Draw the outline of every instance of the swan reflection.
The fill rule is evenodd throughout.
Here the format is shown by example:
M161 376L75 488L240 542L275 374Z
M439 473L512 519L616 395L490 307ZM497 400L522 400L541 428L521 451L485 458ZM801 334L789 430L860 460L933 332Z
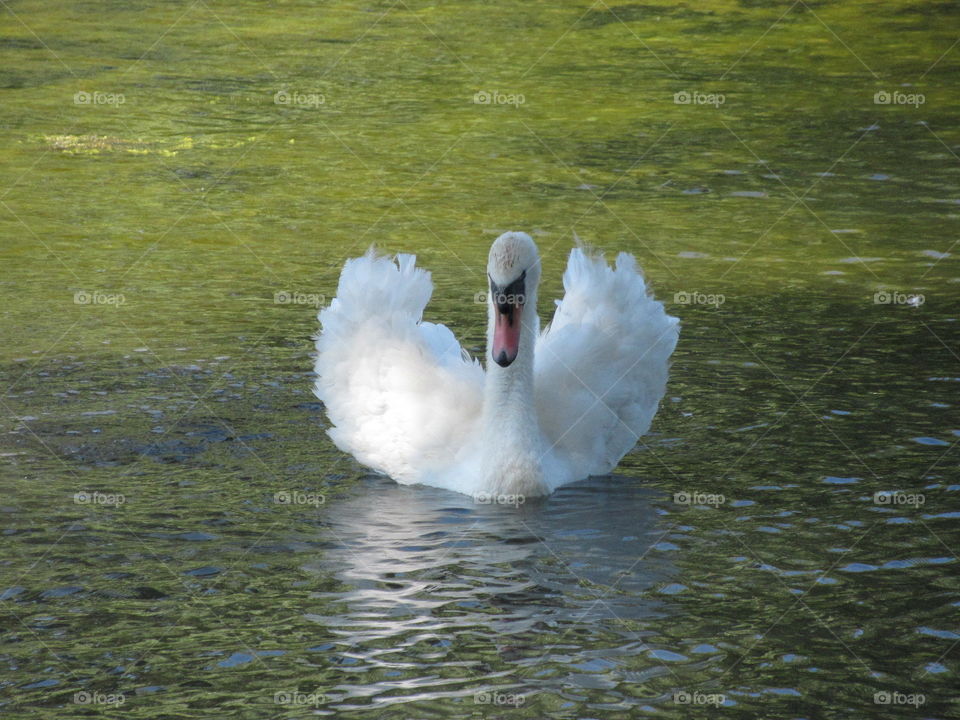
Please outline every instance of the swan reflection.
M630 478L595 478L560 489L550 498L531 500L514 507L475 503L470 497L434 488L401 486L386 478L367 478L350 498L328 505L332 547L316 564L316 571L333 572L347 588L334 596L344 613L336 617L318 617L331 631L360 643L413 632L442 635L480 625L497 633L521 633L542 625L650 618L660 612L658 601L647 598L651 588L671 574L663 553L654 547L669 532L670 524L661 520L651 503L656 494L637 487Z

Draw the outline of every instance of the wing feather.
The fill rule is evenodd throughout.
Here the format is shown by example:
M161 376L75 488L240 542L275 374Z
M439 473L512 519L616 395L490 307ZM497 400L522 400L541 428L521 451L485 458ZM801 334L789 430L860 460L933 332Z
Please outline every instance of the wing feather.
M393 261L370 250L365 256L348 260L341 274L336 298L318 314L322 329L316 340L317 352L315 394L323 402L332 425L328 433L338 448L355 456L362 463L403 483L416 482L460 448L478 420L482 403L483 371L479 363L468 356L446 326L422 321L422 313L433 291L429 272L415 266L415 256L400 254Z
M578 247L571 252L563 280L565 295L557 304L554 318L538 339L535 357L535 382L538 417L548 442L571 463L574 477L609 473L648 429L665 391L670 356L679 337L678 319L667 315L662 304L651 297L633 256L620 252L612 269L602 257L591 257Z

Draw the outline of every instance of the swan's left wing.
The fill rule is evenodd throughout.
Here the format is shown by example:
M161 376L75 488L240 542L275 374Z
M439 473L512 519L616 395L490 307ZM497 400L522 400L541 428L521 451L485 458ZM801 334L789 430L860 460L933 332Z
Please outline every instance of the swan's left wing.
M478 362L469 358L446 326L422 321L422 312L433 291L429 273L415 266L415 256L400 254L395 261L371 252L347 262L341 274L336 298L318 314L322 328L317 340L315 393L323 402L332 425L328 433L338 448L355 456L362 463L403 483L419 482L432 467L449 460L463 444L480 416L484 372Z
M570 462L575 478L609 473L649 428L665 391L669 361L679 335L678 319L667 315L662 304L650 296L632 255L620 252L612 269L602 257L591 257L576 247L571 253L563 278L565 297L558 302L554 317L537 342L535 357L535 385L538 416L548 442Z

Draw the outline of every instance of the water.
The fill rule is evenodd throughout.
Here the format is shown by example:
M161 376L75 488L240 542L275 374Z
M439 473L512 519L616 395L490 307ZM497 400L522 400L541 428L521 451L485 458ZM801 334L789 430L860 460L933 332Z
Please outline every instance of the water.
M805 4L367 3L27 3L5 6L0 35L0 251L3 553L0 558L0 705L4 717L566 717L952 717L957 715L958 382L958 174L957 10L943 3ZM427 318L448 323L471 351L482 352L484 312L475 302L490 241L506 228L533 232L544 258L544 320L575 233L604 251L631 250L683 328L667 393L651 432L610 478L594 478L520 507L476 506L469 498L371 477L326 440L324 411L309 392L316 305L330 301L342 261L370 245L417 253L438 286Z

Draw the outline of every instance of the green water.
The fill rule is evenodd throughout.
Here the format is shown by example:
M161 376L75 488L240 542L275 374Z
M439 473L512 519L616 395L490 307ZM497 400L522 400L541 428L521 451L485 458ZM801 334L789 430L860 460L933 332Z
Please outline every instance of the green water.
M0 392L3 541L0 557L0 713L3 717L470 718L757 718L956 717L960 632L957 554L960 349L958 283L960 11L942 2L472 3L38 2L0 3ZM475 303L490 241L507 228L532 232L544 259L544 298L555 298L574 233L604 251L632 251L682 327L666 399L650 433L610 478L594 478L517 509L476 505L468 498L372 477L326 439L324 411L309 392L316 305L331 300L342 261L371 245L416 253L436 281L427 319L448 323L471 351L482 352L484 309ZM674 500L682 492L724 496L714 504L685 505Z

